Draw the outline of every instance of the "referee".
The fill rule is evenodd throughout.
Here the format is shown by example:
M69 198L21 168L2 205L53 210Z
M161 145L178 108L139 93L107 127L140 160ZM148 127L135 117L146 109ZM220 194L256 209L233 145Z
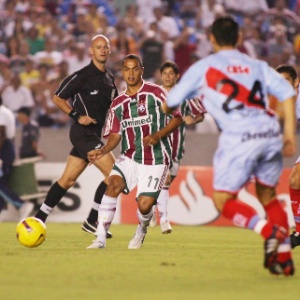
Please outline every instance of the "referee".
M45 222L52 209L58 204L69 188L73 186L80 175L88 165L87 154L91 150L100 148L104 145L101 139L102 128L105 122L106 114L112 101L118 94L114 79L112 75L106 68L106 64L110 51L110 44L108 39L103 35L97 35L92 38L89 50L92 59L90 64L78 71L65 78L55 93L53 100L54 104L61 110L72 118L74 122L70 129L70 140L73 146L69 154L64 172L58 181L53 184L48 193L44 202L38 211L35 216ZM82 229L91 233L95 233L97 228L98 208L107 185L106 180L111 170L114 163L114 157L112 153L109 153L99 160L95 161L94 164L105 176L105 180L100 183L96 191L93 205L87 220L82 224ZM69 105L68 99L72 99L72 106ZM107 237L112 237L108 231Z

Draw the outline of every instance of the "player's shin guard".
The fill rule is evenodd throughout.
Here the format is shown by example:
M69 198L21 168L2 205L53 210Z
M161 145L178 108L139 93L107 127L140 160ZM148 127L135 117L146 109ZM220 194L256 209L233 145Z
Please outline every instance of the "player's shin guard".
M147 229L149 225L151 218L153 214L153 210L151 208L151 210L148 214L144 215L141 213L139 209L137 211L137 215L139 222L139 224L137 228L137 233L139 234L143 234L147 233Z
M291 205L293 213L296 226L295 231L299 233L300 233L300 190L296 189L294 189L290 187L289 192L290 190Z
M67 191L67 190L61 187L58 183L59 182L55 182L49 190L45 200L36 214L35 217L45 222L48 216L51 212L54 207L58 204L63 197Z
M286 213L284 209L278 200L279 199L274 199L268 204L264 206L267 216L268 220L272 223L278 225L282 227L286 230L286 237L282 243L280 243L280 244L277 251L278 253L277 257L277 261L280 265L284 266L287 262L292 262L291 247L289 232L288 218ZM289 270L287 270L288 274L284 274L287 275L292 275ZM284 267L283 269L283 273L285 273ZM294 272L294 268L293 267L292 273ZM289 269L289 265L287 268Z
M93 204L88 217L87 220L90 224L94 223L97 221L98 217L98 210L107 187L107 185L103 180L99 185L95 193L94 200Z
M160 219L160 223L164 223L164 222L168 221L168 211L167 213L168 207L169 193L169 189L168 187L164 187L161 191L157 200L157 208L159 213Z
M265 220L260 218L257 213L252 207L247 204L235 199L230 199L226 201L226 202L223 208L222 215L231 220L232 220L233 224L237 226L250 229L261 235L266 239L271 235L273 228L272 224L271 224Z
M101 203L99 207L98 216L98 225L96 234L97 236L97 240L103 242L101 243L105 244L106 238L106 233L108 230L113 220L115 214L117 203L117 197L110 197L106 195L104 195Z

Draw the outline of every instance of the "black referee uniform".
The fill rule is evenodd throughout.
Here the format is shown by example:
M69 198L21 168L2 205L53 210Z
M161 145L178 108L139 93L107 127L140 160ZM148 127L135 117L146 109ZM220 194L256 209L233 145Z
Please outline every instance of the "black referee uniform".
M71 99L73 108L81 115L86 115L96 120L97 124L91 124L87 126L79 124L77 121L73 123L70 130L70 140L73 146L70 155L81 158L87 161L87 153L92 150L101 148L103 145L101 138L102 129L105 122L107 112L110 106L112 101L118 94L113 75L107 70L104 72L100 71L91 60L91 63L80 70L65 78L55 93L56 96L66 100Z

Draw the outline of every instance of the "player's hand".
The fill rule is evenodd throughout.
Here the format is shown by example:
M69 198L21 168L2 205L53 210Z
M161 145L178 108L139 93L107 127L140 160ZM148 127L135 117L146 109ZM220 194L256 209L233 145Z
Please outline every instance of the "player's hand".
M154 133L154 134L146 136L143 140L143 145L144 147L152 145L156 145L158 142L160 138L158 134L156 133Z
M104 154L102 149L95 149L93 150L92 150L87 153L87 157L90 163L92 163L101 158Z
M97 122L96 120L88 116L82 115L81 115L78 120L78 123L82 125L87 126L91 124L96 124Z
M295 144L295 140L285 139L284 140L283 148L282 152L283 156L288 157L290 157L294 155L296 150Z

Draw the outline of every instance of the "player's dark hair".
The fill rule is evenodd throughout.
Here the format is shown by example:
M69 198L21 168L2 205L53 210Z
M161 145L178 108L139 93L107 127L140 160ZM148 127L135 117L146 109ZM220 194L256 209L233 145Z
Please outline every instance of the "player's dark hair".
M298 75L296 69L291 65L287 64L283 64L278 66L277 66L275 70L279 73L285 73L289 74L289 75L292 79L293 81L297 79L298 77Z
M239 27L238 23L234 21L231 17L220 17L215 20L212 25L211 30L212 35L214 36L219 46L234 46L237 44L239 35Z
M160 69L160 73L161 73L167 68L172 68L176 75L179 74L179 68L178 66L175 62L168 60L163 64L161 65Z
M128 54L130 55L126 55L122 61L122 65L124 65L124 63L127 59L136 60L142 69L143 67L142 59L140 58L141 57L135 54Z

